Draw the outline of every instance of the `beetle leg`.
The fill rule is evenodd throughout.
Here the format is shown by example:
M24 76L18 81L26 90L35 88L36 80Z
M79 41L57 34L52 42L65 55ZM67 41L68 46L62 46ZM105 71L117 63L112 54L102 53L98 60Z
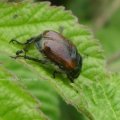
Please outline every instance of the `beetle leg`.
M35 40L35 38L31 38L29 39L24 43L26 44L30 44L34 42Z
M68 75L67 74L68 79L73 83L74 83L74 79L72 78Z
M55 70L53 73L53 78L57 77L56 76L56 74L60 74L62 72Z
M44 64L46 63L46 60L38 59L28 56L25 55L24 58L30 60Z
M19 54L23 53L23 50L19 50L16 52L16 56L21 55Z
M54 71L53 74L53 78L55 78L57 71Z
M27 41L23 43L18 41L14 39L13 39L8 43L14 43L12 44L16 43L20 45L23 45L24 46L23 51L21 50L17 51L16 54L17 55L21 54L21 52L22 54L24 50L25 54L26 54L26 53L29 49L30 44L32 44L35 40L35 38L31 38L27 40Z
M74 79L71 78L67 76L68 78L71 82L72 83L74 83Z
M33 43L35 40L35 38L31 38L29 39L25 42L24 43L20 42L15 39L10 40L9 44L10 43L14 43L12 44L16 43L22 45L27 45Z
M69 78L72 83L74 83L74 79L71 79Z
M14 39L12 39L12 41L11 39L9 43L14 43L12 44L16 43L22 45L24 45L24 43L22 43Z
M25 59L26 59L37 62L44 64L48 61L44 60L38 59L25 55L17 55L14 57L12 56L10 57L16 59L21 57Z

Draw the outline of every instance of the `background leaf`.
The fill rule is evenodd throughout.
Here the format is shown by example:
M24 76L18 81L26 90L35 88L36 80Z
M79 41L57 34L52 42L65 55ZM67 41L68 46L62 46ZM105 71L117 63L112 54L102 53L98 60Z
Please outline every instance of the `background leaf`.
M20 89L20 85L19 85L14 81L9 81L14 78L11 77L15 77L4 68L1 65L0 68L0 77L1 75L0 82L0 113L0 118L3 120L9 120L14 119L21 120L47 120L46 118L40 110L39 108L40 106L36 100L30 95L25 91L24 90L22 87ZM8 80L6 79L10 79Z
M0 57L1 62L2 61L4 61L6 62L2 64L7 68L5 69L7 69L11 71L13 75L17 76L19 79L19 81L26 89L33 96L40 102L40 109L46 114L49 119L54 120L58 120L60 116L60 111L58 95L56 93L48 82L48 81L43 80L37 77L39 76L35 73L34 75L33 72L31 70L24 66L21 66L21 64L19 62L15 61L9 57L9 59L7 53L2 51L1 50L2 57ZM15 78L10 79L12 80L12 79L14 80Z
M119 35L120 27L120 23L119 25L120 17L120 9L118 9L116 13L113 15L112 19L108 21L106 27L97 32L97 37L101 40L101 44L102 43L105 50L106 56L106 58L109 62L109 59L116 57L114 56L120 56L119 53L120 55L120 49L119 51L120 46L119 48L120 40L119 41L120 37ZM120 71L120 62L119 57L118 58L114 60L114 59L107 65L108 70L111 71L109 70L116 72Z

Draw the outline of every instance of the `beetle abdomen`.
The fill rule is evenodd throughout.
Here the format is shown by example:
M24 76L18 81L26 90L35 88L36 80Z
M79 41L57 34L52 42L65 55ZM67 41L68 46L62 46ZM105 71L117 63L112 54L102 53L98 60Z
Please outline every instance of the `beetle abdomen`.
M51 60L57 64L60 64L58 65L62 66L67 69L73 69L75 66L75 62L71 59L70 52L66 46L67 45L65 45L60 41L58 41L46 39L44 42L44 49L42 50L45 55Z
M79 53L78 54L76 47L71 43L73 42L71 42L65 38L60 34L54 31L45 31L42 35L41 39L37 42L36 41L36 45L40 52L41 52L50 60L56 64L62 69L65 71L69 79L73 82L73 80L79 76L82 66L82 58Z

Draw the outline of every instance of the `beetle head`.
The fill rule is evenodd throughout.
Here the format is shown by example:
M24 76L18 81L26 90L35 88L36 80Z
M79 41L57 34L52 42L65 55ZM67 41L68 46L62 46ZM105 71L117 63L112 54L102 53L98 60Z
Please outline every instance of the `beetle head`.
M74 69L67 71L66 72L69 79L73 82L75 78L77 78L79 75L81 71L82 65L82 58L78 53L77 57L77 61L78 61L77 65Z

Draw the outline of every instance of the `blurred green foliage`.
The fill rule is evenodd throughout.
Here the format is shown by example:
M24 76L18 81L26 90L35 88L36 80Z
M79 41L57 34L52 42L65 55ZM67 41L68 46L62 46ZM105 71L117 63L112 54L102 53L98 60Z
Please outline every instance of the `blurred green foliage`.
M102 28L97 32L97 36L100 40L102 44L105 49L106 55L111 55L118 51L120 51L120 8L112 17L110 20L109 19L107 25Z
M120 54L119 56L120 52L120 9L118 9L116 13L113 15L111 19L106 22L108 22L107 25L102 28L98 31L97 32L97 36L100 40L102 44L106 54L106 58L108 61L110 57L111 59L116 56L114 55L117 54L118 54L118 58L111 62L112 63L108 65L108 69L114 71L118 71L116 72L120 71L120 56L119 58Z

